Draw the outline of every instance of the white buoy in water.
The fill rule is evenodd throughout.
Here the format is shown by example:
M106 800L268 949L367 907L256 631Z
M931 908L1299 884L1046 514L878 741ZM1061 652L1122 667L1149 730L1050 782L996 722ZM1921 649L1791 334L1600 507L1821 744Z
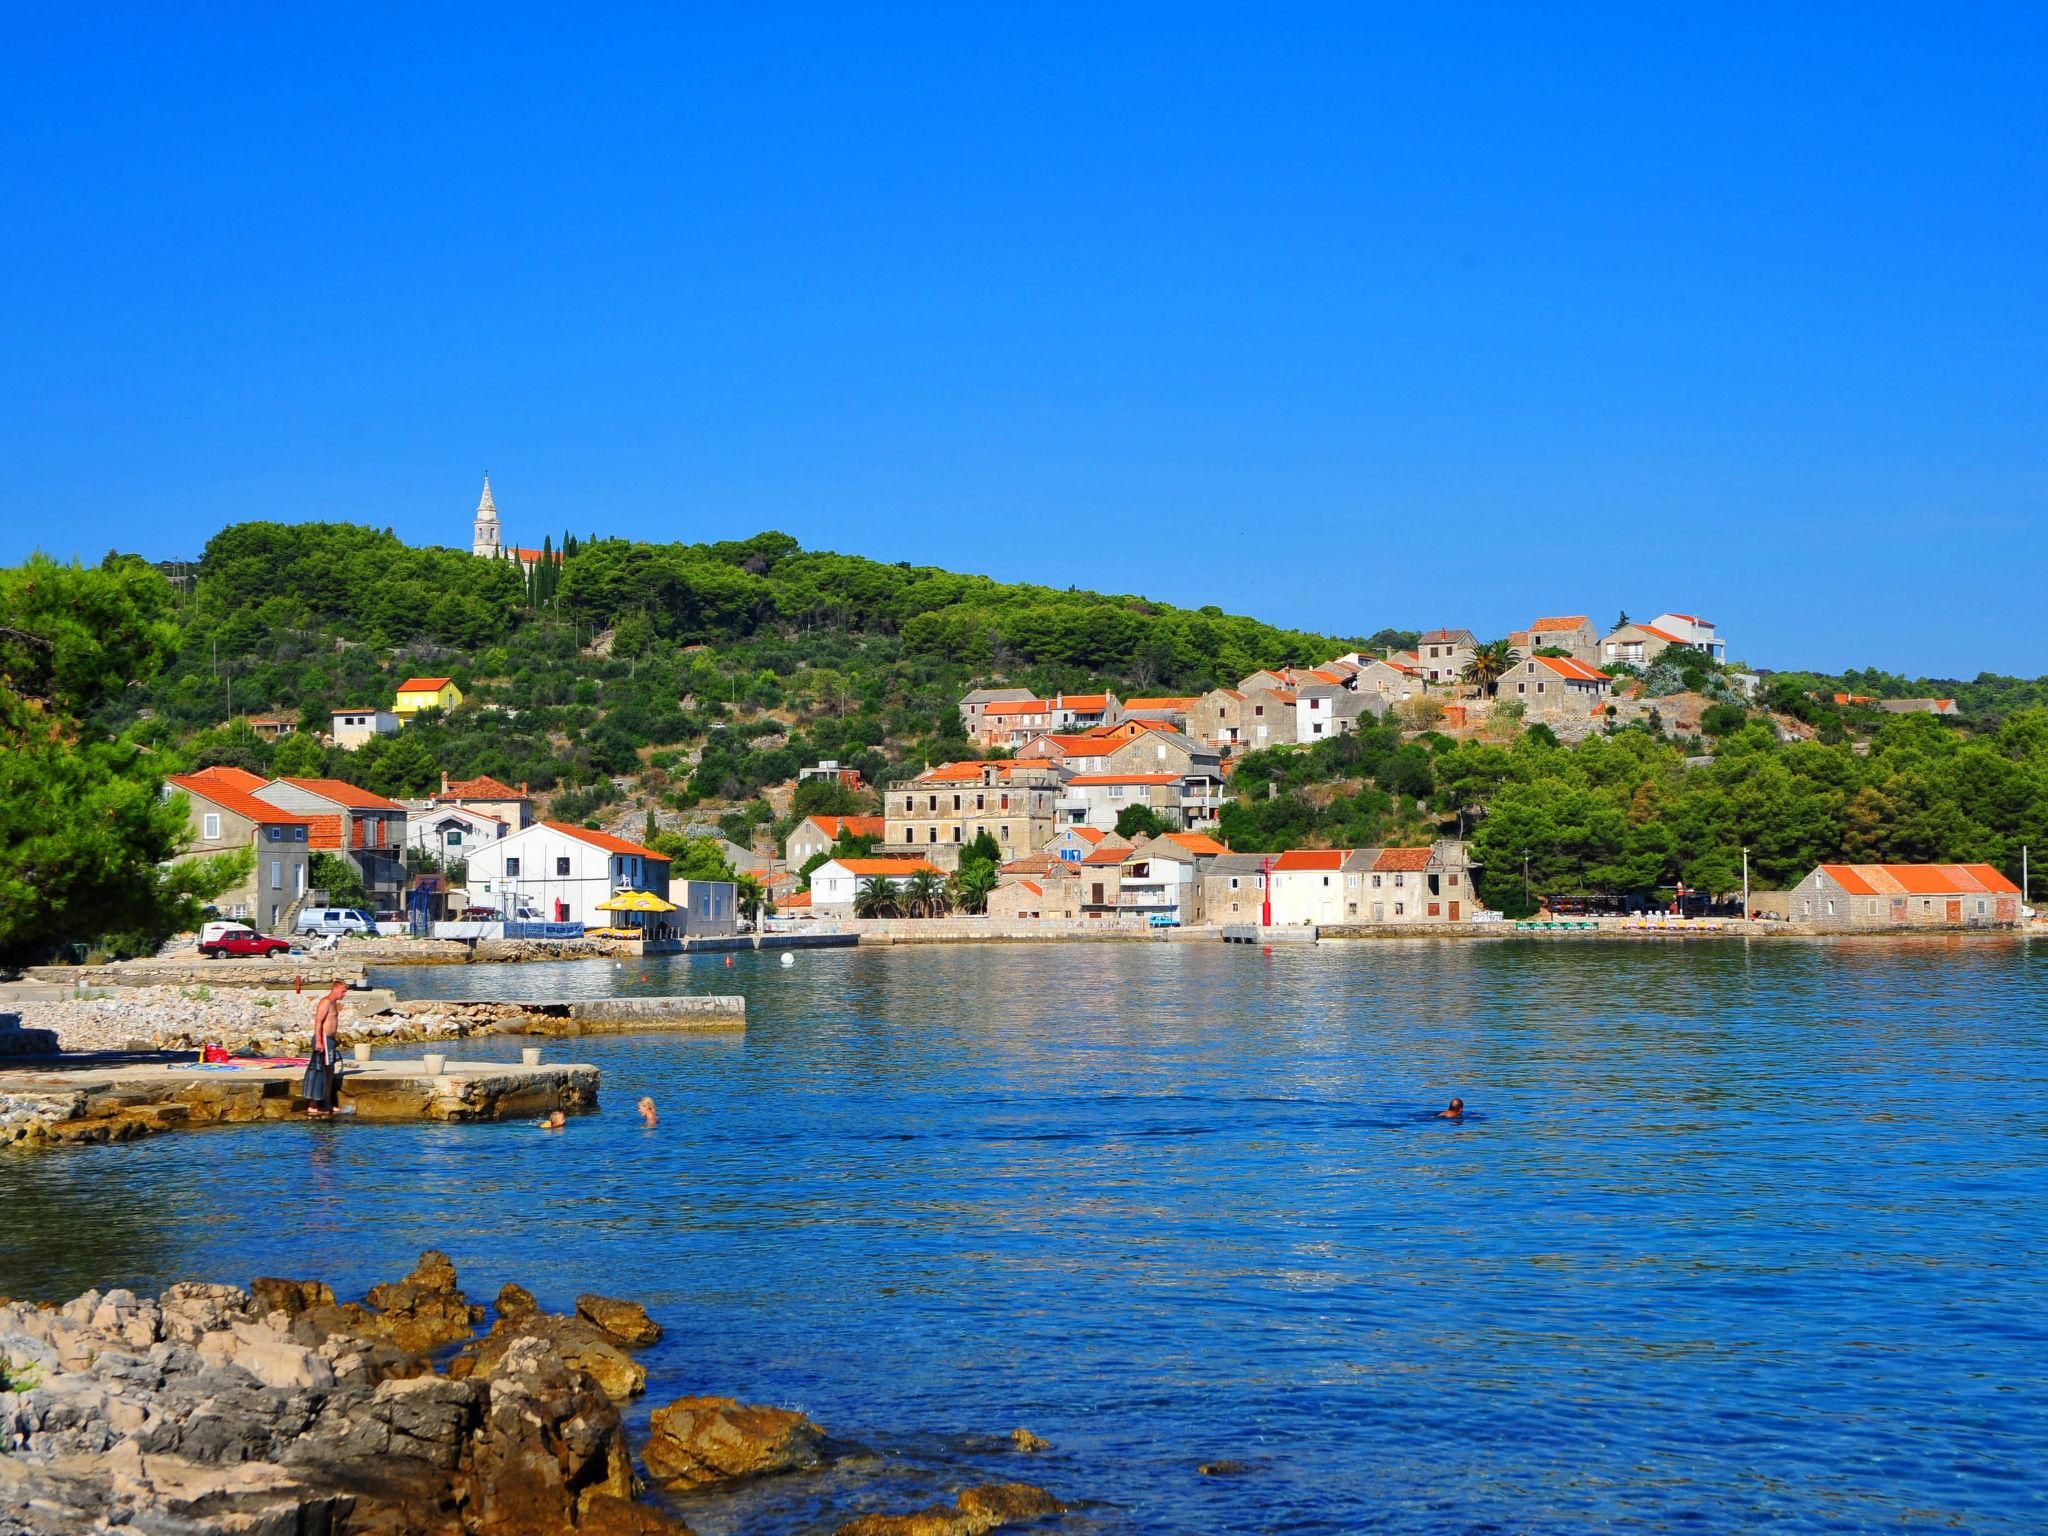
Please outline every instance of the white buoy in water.
M795 962L793 953L786 951L780 956L780 964L785 967L792 967Z

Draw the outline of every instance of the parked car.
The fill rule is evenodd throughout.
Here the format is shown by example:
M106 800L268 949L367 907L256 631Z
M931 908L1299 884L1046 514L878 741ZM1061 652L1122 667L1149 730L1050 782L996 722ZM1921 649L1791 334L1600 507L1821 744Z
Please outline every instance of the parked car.
M301 935L356 935L374 937L377 933L376 922L371 915L358 909L331 908L309 908L301 911L295 925L295 932Z
M289 941L257 933L244 926L229 924L208 924L208 930L217 930L209 938L204 930L199 947L201 953L209 958L253 956L260 957L289 952L292 947Z

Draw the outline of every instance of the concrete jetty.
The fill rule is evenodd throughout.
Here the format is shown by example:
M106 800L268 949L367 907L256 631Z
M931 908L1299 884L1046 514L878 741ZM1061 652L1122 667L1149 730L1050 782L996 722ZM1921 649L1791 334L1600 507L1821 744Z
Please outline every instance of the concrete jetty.
M208 1068L194 1063L189 1056L79 1055L23 1060L0 1067L0 1147L16 1143L58 1145L120 1141L186 1127L278 1121L302 1115L301 1068ZM592 1065L448 1061L431 1074L424 1060L389 1058L364 1064L344 1060L339 1099L342 1116L326 1124L491 1121L591 1109L597 1102L599 1072Z

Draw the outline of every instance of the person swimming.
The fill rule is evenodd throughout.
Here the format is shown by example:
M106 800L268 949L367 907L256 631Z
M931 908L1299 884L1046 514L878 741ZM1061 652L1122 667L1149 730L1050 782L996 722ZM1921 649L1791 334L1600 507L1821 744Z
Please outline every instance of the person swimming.
M1446 1109L1440 1112L1435 1118L1454 1120L1462 1120L1464 1113L1464 1104L1462 1098L1453 1097L1449 1103Z
M653 1128L658 1122L658 1116L655 1104L650 1096L642 1096L638 1101L636 1107L645 1125Z
M538 1129L560 1130L566 1126L566 1117L564 1112L558 1109L536 1123Z

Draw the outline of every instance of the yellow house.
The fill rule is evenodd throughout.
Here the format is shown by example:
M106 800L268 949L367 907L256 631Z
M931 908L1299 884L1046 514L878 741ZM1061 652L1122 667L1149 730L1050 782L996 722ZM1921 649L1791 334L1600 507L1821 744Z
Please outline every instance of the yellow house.
M431 709L451 711L461 704L463 695L448 677L412 677L401 683L398 688L395 712L403 722L419 712Z

